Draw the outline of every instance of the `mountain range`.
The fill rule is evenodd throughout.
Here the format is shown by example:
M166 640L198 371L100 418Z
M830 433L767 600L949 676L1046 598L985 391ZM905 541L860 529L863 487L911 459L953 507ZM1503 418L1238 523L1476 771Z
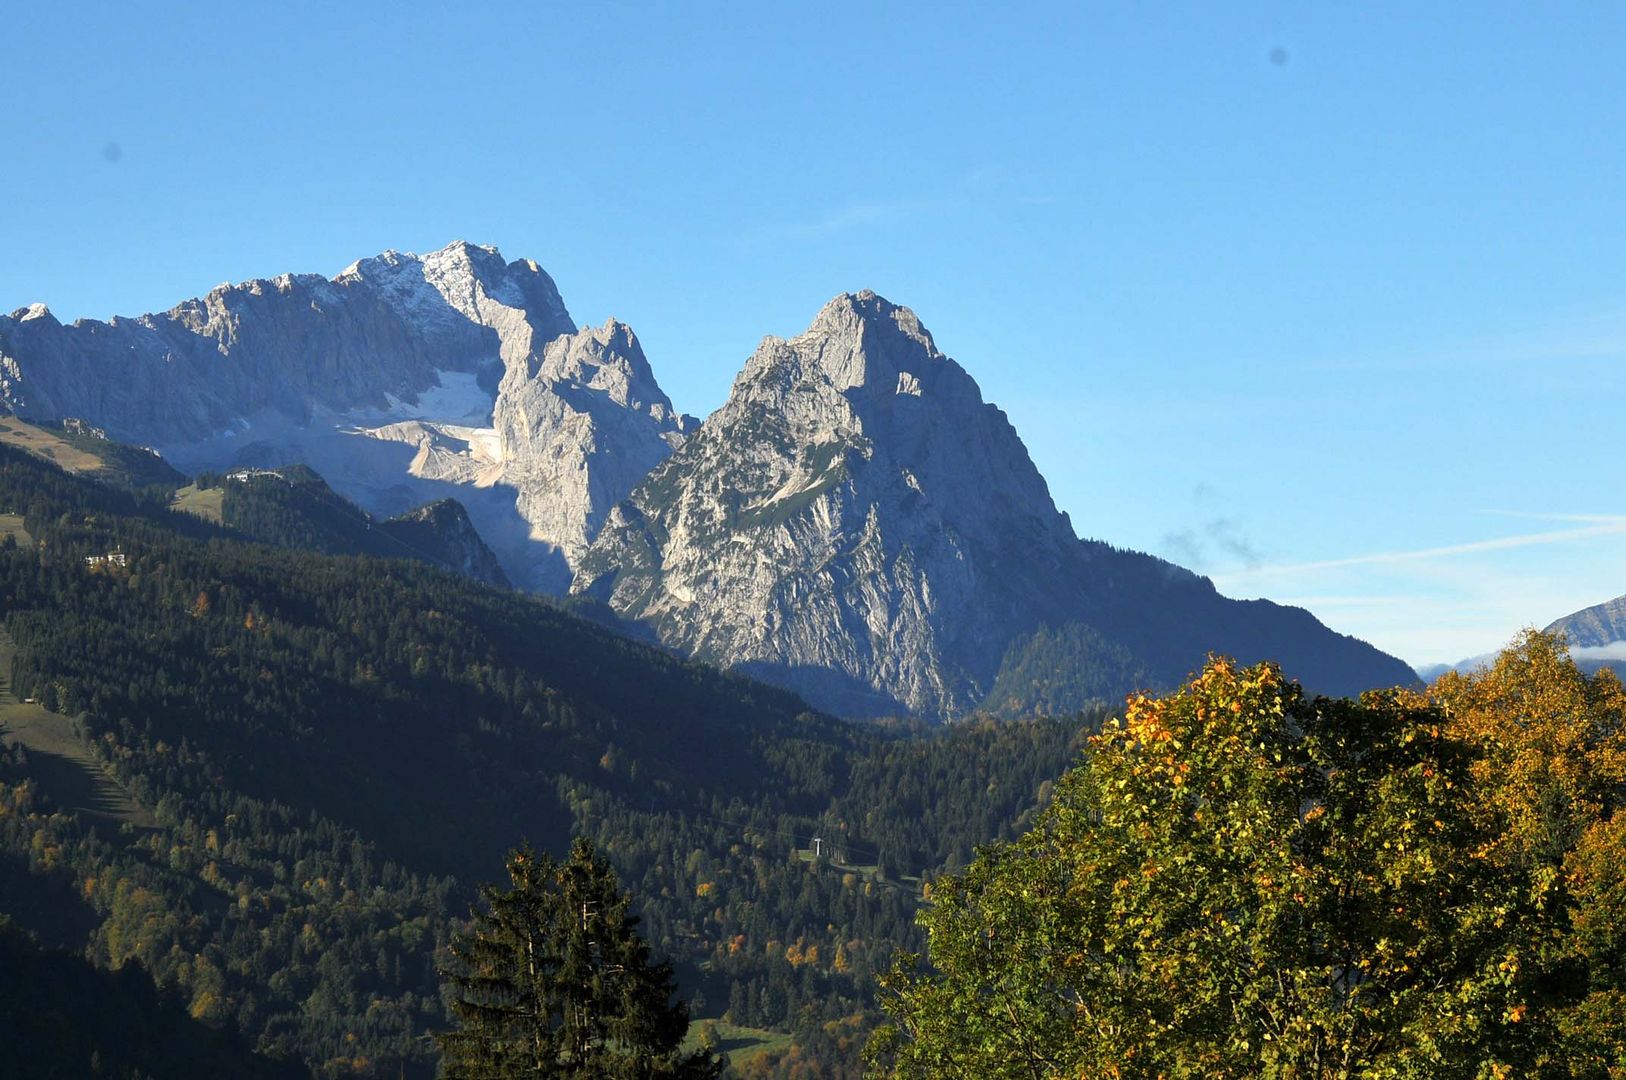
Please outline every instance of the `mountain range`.
M1620 596L1566 615L1548 624L1542 632L1563 635L1577 666L1590 673L1606 667L1626 674L1626 596ZM1431 665L1418 669L1421 677L1430 682L1448 671L1467 672L1486 668L1495 662L1499 654L1492 652L1472 656L1456 662Z
M1545 632L1563 635L1578 666L1589 673L1607 667L1619 674L1626 674L1626 596L1619 596L1562 617L1548 625Z
M1416 681L1405 663L1329 629L1301 609L1221 597L1208 580L1160 559L1081 537L1055 503L1014 428L910 311L867 291L838 296L794 339L766 338L738 374L726 403L702 423L677 411L659 386L635 333L619 321L577 330L551 278L531 260L507 261L493 248L457 243L422 257L386 251L332 276L290 275L221 287L161 314L62 324L41 304L0 317L0 405L28 421L80 419L189 471L306 465L369 514L389 519L438 500L455 498L511 583L527 591L601 599L623 618L645 624L671 649L793 688L817 706L850 716L902 713L943 720L986 708L1009 712L1076 709L1087 701L1176 683L1214 650L1248 661L1272 657L1312 689L1336 694Z

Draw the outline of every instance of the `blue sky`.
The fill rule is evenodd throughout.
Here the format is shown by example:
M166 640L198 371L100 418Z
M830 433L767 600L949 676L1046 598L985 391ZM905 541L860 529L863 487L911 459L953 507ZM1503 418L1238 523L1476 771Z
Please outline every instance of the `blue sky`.
M762 334L795 334L833 293L868 286L913 309L1012 418L1079 532L1166 555L1212 575L1225 592L1304 602L1330 623L1421 664L1496 648L1516 630L1626 591L1626 503L1614 470L1626 361L1626 5L1366 4L407 5L115 5L9 11L0 92L7 120L0 172L0 309L43 300L63 319L166 308L223 280L340 267L383 249L426 250L463 237L542 262L580 322L629 321L679 408L709 412Z

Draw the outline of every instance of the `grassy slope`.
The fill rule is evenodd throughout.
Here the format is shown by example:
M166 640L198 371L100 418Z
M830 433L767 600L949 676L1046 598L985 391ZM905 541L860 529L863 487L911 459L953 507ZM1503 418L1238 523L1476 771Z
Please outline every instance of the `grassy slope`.
M106 469L104 461L94 454L73 445L60 435L7 416L0 420L0 442L20 448L50 461L67 471L81 475L103 473Z
M71 473L123 487L136 488L152 485L178 486L184 478L154 452L87 434L79 434L27 423L9 415L0 418L0 444L14 446L50 462Z
M9 676L16 645L6 631L0 627L0 739L8 745L22 744L30 753L30 770L54 801L92 819L121 824L127 822L141 828L153 828L158 824L151 810L137 802L90 752L69 717L48 711L36 703L19 701L13 692Z
M177 490L171 503L172 509L194 515L215 524L223 524L224 489L220 487L215 487L200 489L195 485L188 485Z

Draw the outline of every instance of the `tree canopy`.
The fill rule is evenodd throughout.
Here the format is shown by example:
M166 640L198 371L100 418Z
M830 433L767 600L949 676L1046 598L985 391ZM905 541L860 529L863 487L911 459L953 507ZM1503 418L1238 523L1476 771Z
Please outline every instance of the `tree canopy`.
M561 863L526 846L509 854L506 864L512 888L483 887L470 930L453 938L450 963L443 971L459 1030L438 1036L447 1078L547 1077L700 1080L720 1074L721 1065L708 1050L681 1051L689 1023L687 1005L670 1001L676 988L669 965L652 962L611 867L585 839L577 839L567 860Z
M1622 1078L1626 1069L1626 815L1616 814L1626 796L1626 695L1612 675L1583 676L1555 639L1530 634L1483 674L1446 678L1428 695L1398 690L1348 700L1310 699L1270 663L1244 669L1217 658L1184 688L1162 699L1138 697L1094 739L1087 759L1057 783L1054 802L1026 837L983 851L964 875L941 882L921 920L929 936L930 970L906 956L884 981L890 1018L869 1051L879 1070L901 1077L1464 1077Z

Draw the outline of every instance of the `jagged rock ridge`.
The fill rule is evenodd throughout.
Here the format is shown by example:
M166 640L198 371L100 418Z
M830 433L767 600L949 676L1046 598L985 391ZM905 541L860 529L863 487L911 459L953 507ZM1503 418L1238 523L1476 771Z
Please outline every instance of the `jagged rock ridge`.
M1008 421L960 366L941 353L913 313L868 292L837 297L798 338L765 340L737 378L728 402L702 426L674 412L631 329L616 321L576 330L551 279L532 261L506 262L496 250L458 243L425 256L386 252L329 278L299 274L223 287L161 315L62 325L39 304L0 319L0 406L41 420L76 416L193 470L306 463L377 519L453 497L519 588L587 594L650 626L673 648L790 685L832 711L954 717L978 707L998 681L1000 709L1063 706L1080 687L1106 694L1132 678L1170 684L1198 666L1207 650L1278 659L1315 689L1338 692L1412 680L1410 669L1364 644L1332 633L1303 611L1221 598L1208 581L1163 561L1078 539Z
M1003 413L984 401L969 374L940 352L913 312L866 292L836 297L794 340L765 339L736 380L728 401L619 505L579 564L573 591L601 598L626 617L647 621L675 648L790 685L817 703L846 713L904 712L950 718L974 709L990 690L1008 649L1044 627L1082 626L1055 639L1097 644L1071 661L1115 672L1146 671L1159 684L1177 682L1213 648L1248 659L1275 656L1315 688L1335 692L1416 680L1408 667L1363 643L1334 634L1301 610L1225 600L1208 581L1164 561L1078 539Z
M570 581L573 560L609 509L681 438L686 422L661 392L631 330L618 322L577 332L551 278L532 260L505 261L496 249L459 242L424 256L392 252L359 261L332 278L297 274L224 286L161 315L61 324L40 304L0 318L0 404L23 418L85 417L122 441L153 446L186 470L309 463L340 492L376 515L390 516L439 498L457 497L517 585L561 593Z
M0 402L23 418L87 417L121 441L166 446L201 442L249 424L267 409L301 421L317 410L388 409L392 399L412 399L436 387L440 373L475 375L573 329L553 281L532 261L505 263L495 249L457 243L422 258L391 252L358 262L331 279L308 273L220 286L201 298L185 301L166 313L60 324L42 304L0 318Z

